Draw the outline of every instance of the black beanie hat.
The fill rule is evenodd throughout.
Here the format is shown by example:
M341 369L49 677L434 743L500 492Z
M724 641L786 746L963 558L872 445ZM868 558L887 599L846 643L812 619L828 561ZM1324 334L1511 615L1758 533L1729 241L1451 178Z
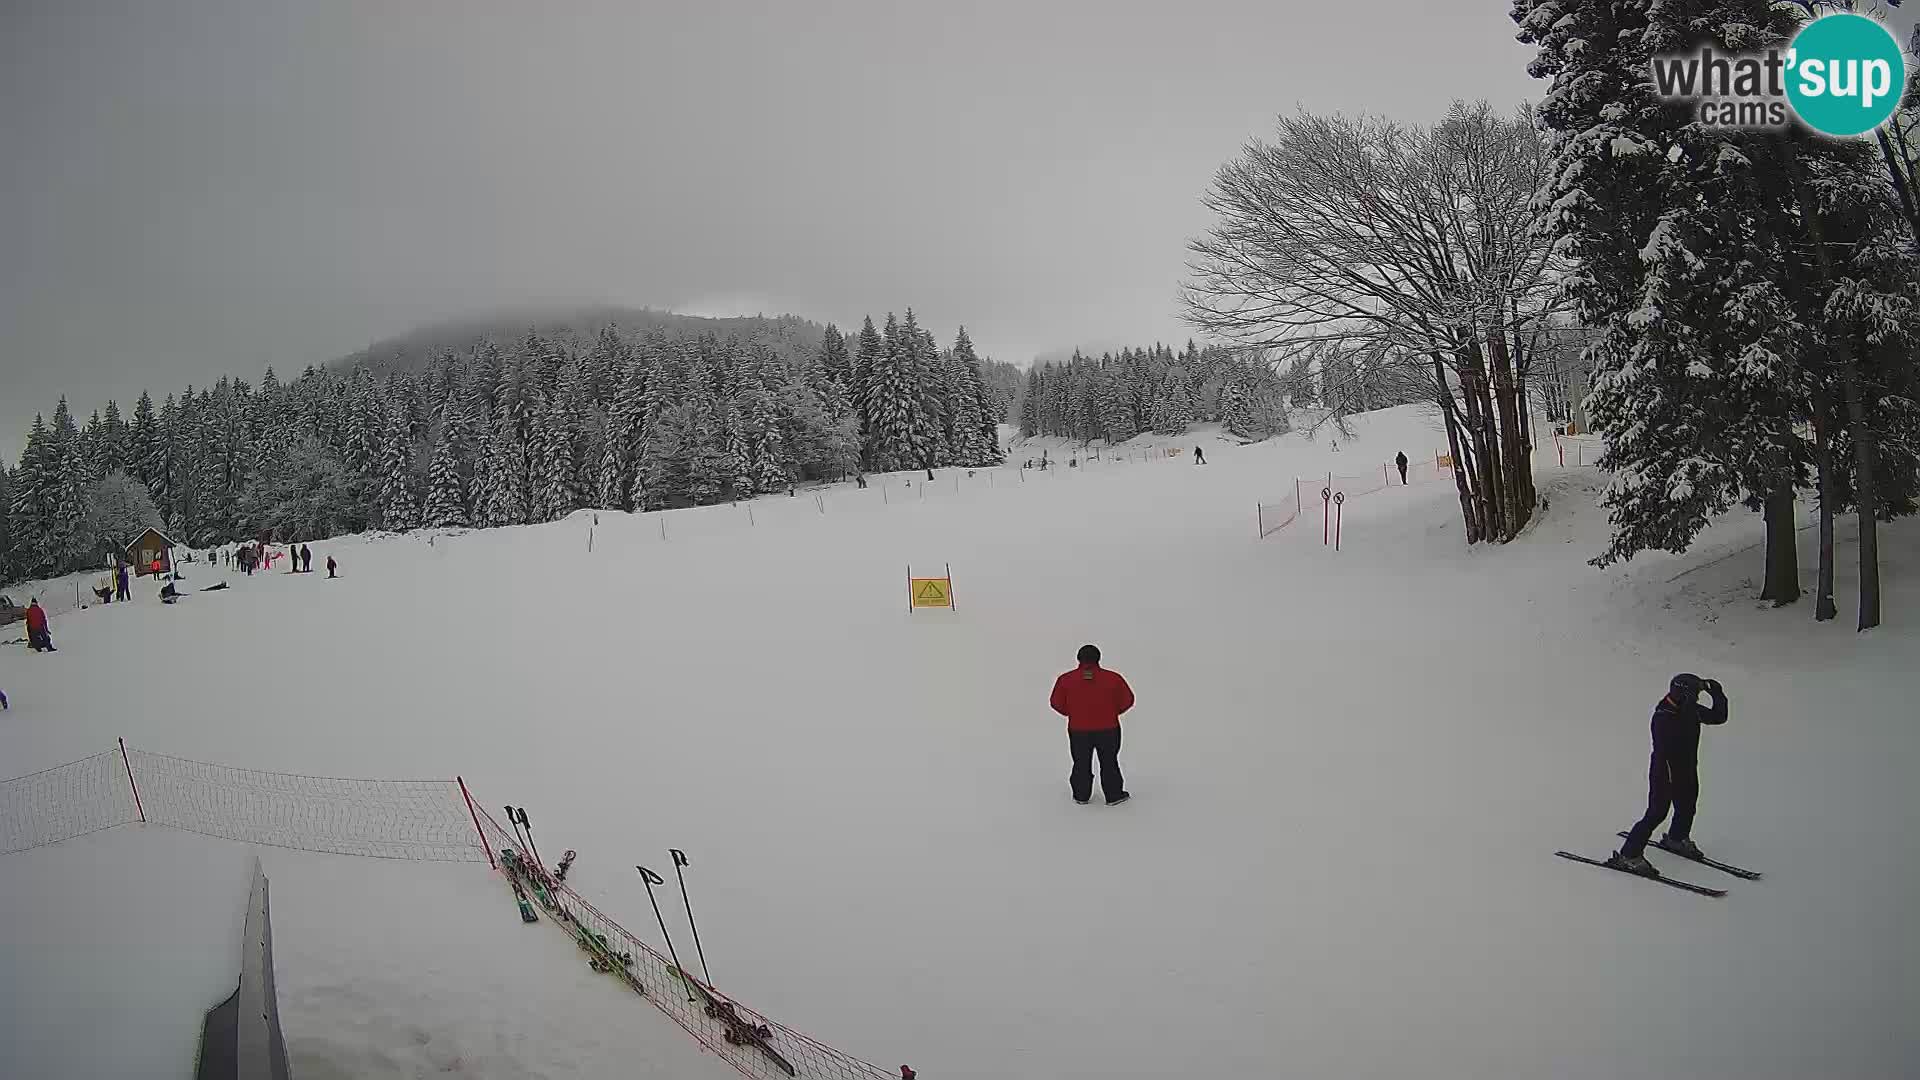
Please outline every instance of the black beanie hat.
M1098 664L1101 657L1100 651L1095 645L1087 644L1080 648L1077 655L1078 662L1082 664Z
M1674 676L1670 683L1670 693L1678 702L1689 702L1696 700L1703 687L1701 677L1690 673L1682 673Z

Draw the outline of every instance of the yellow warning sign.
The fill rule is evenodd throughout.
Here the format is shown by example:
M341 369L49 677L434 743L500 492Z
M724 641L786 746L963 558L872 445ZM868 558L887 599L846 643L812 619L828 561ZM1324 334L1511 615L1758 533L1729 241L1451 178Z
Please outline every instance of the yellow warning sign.
M952 608L952 593L950 578L913 578L911 582L911 602L913 608Z
M1451 469L1453 466L1453 460L1451 455L1437 455L1436 464L1440 469Z

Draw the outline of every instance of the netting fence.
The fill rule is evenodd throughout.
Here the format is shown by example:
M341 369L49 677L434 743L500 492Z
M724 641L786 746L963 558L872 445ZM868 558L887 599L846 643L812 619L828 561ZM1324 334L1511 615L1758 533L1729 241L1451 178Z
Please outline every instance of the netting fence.
M672 962L549 874L512 834L468 799L461 780L371 780L272 772L215 764L127 747L123 742L111 750L0 782L0 856L131 824L157 825L230 840L308 851L398 860L495 863L495 853L511 850L538 879L549 920L567 931L580 949L594 951L582 933L603 944L599 954L627 958L617 976L745 1076L872 1080L896 1075L768 1019L673 966Z
M1431 457L1409 462L1403 478L1393 463L1382 463L1378 473L1342 474L1327 473L1314 477L1295 477L1293 491L1277 499L1256 504L1260 538L1264 538L1287 527L1299 518L1302 506L1330 500L1333 495L1341 495L1348 500L1397 486L1419 484L1453 478L1453 463L1450 455L1437 451ZM1600 439L1555 435L1552 451L1559 467L1593 466L1598 464L1606 447Z
M313 776L235 768L121 746L114 750L0 782L0 854L8 854L139 821L225 839L317 852L420 861L482 861L486 858L455 780L372 780Z
M900 1075L833 1048L760 1014L682 969L553 876L515 835L474 805L471 809L491 850L500 854L502 866L517 865L535 881L527 882L550 923L567 933L587 963L604 958L597 966L645 999L744 1076L769 1080L785 1077L842 1080L882 1080ZM643 887L636 878L636 892Z
M116 749L0 782L0 854L7 854L81 836L139 820L121 752Z
M1393 463L1383 463L1377 472L1371 471L1355 474L1337 474L1330 472L1314 477L1295 477L1292 491L1277 499L1256 504L1260 538L1265 538L1291 525L1300 517L1303 506L1318 504L1325 511L1328 504L1336 495L1348 500L1395 487L1451 476L1452 464L1447 456L1436 452L1432 458L1409 463L1404 480Z

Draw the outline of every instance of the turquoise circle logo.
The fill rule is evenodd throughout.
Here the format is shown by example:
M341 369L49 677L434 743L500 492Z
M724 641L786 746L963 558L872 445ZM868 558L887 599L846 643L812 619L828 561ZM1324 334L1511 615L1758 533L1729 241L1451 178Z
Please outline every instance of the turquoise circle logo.
M1845 137L1870 133L1888 120L1898 106L1905 88L1906 76L1903 54L1893 35L1877 21L1857 14L1837 13L1814 20L1802 28L1790 44L1787 98L1800 119L1822 134Z

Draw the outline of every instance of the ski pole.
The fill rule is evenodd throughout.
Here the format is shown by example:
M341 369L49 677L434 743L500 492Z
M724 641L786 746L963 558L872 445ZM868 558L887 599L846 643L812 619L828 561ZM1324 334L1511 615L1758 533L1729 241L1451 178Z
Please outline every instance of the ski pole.
M503 808L507 814L515 843L523 854L530 850L530 846L520 832L516 810L510 804Z
M682 872L682 868L690 864L683 850L675 848L670 851L680 889L689 919L689 923L696 946L697 955L701 962L704 980L710 987L713 983L704 954L691 907Z
M649 898L654 910L675 969L680 975L688 996L687 1000L691 1003L695 1000L688 978L679 962L659 909L653 889L654 884L664 884L664 879L643 866L635 866L645 884Z
M533 841L530 822L526 813L524 806L518 809L518 820L520 825L525 831L528 848L532 852L534 864L539 870L542 877L546 875L544 863L538 853Z

